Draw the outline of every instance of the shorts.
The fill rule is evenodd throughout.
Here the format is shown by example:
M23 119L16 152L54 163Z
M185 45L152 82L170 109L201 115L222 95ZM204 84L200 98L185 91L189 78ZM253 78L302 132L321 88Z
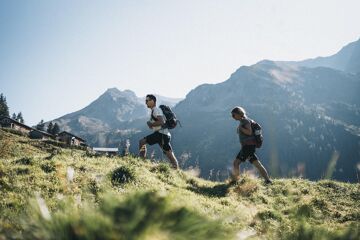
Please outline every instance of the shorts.
M237 154L236 158L240 160L241 162L245 162L248 158L251 164L252 163L256 160L258 160L258 158L256 154L255 155L256 146L254 145L243 145L239 153Z
M170 143L171 137L167 135L157 132L155 132L145 137L146 143L150 145L159 144L163 151L166 152L172 150L171 144Z

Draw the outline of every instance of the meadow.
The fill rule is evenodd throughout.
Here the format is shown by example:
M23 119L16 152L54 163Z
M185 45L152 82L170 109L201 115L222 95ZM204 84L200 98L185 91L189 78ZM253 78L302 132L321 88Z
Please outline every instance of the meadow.
M96 156L90 152L74 148L67 148L50 141L32 140L26 137L0 129L0 239L148 239L322 239L360 239L360 185L329 180L313 181L298 178L284 179L274 179L273 185L265 185L262 180L245 172L237 183L208 181L197 177L196 169L174 170L165 162L142 160L134 156L118 157Z

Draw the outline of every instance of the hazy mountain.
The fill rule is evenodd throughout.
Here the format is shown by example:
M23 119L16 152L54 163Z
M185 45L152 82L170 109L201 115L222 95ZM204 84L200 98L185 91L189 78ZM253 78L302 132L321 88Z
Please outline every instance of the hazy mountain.
M311 67L317 67L322 66L353 73L360 73L360 39L356 41L349 44L344 47L337 53L333 55L326 57L319 57L298 62L286 62L300 66Z
M59 122L60 126L65 130L74 131L78 132L83 131L96 132L100 130L105 131L110 130L122 122L134 120L135 119L144 117L146 115L147 111L145 107L136 96L135 93L129 90L121 91L115 88L109 89L97 99L83 109L56 119L53 121Z
M157 94L153 94L156 96L157 100L157 104L158 106L162 104L167 105L171 107L173 107L179 102L184 99L182 98L173 98L165 97ZM144 96L145 97L141 97L141 101L144 102L146 97Z
M313 68L299 67L269 61L263 61L252 66L239 68L227 81L217 84L205 84L198 87L189 93L184 101L180 102L175 108L176 113L182 121L184 127L174 130L174 145L178 155L184 154L190 157L185 165L198 165L202 171L202 176L216 178L216 173L223 176L227 175L227 169L239 150L239 143L235 132L237 124L230 116L231 109L236 106L242 106L249 112L249 116L257 121L264 127L265 144L258 154L273 175L303 175L313 179L322 177L326 174L331 158L336 163L333 175L336 179L356 181L356 170L360 157L360 98L358 94L360 89L360 76L324 67Z
M52 121L58 123L61 129L72 132L79 135L88 140L91 145L101 145L105 146L112 142L111 139L115 137L117 141L119 137L127 136L131 135L143 126L144 118L147 118L148 112L144 101L145 97L137 97L135 93L129 90L120 91L116 88L110 88L97 99L84 108L80 110L66 115ZM158 102L161 104L166 104L172 106L180 99L166 98L168 97L158 96Z
M187 94L186 98L173 107L183 126L172 131L174 149L183 167L199 166L203 178L225 178L233 160L240 148L236 131L237 123L230 116L231 109L236 106L242 106L248 111L249 115L262 125L265 139L264 146L258 151L258 155L269 170L272 176L302 176L312 179L318 179L326 176L345 181L356 181L359 173L360 151L360 74L357 67L360 63L359 52L359 41L348 45L331 57L311 59L300 62L276 62L265 60L254 65L240 67L227 81L217 84L202 84ZM110 89L86 108L58 119L59 125L83 136L93 145L108 146L120 146L126 138L131 138L131 151L137 154L138 140L151 132L146 126L147 110L144 103L144 98L138 98L131 90L122 92L116 89ZM158 157L164 157L157 147L150 147L149 152L155 151ZM241 166L250 167L246 164Z

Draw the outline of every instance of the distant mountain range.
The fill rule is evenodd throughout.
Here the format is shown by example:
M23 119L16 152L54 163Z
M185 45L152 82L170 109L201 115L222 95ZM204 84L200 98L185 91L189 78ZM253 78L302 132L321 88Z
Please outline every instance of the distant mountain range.
M110 88L97 99L86 107L80 110L63 116L52 121L58 123L61 129L75 133L87 139L91 145L100 146L105 146L109 144L109 133L119 137L126 137L130 136L135 132L140 131L139 129L143 127L144 119L148 117L148 110L145 104L145 97L137 97L133 91L127 90L121 91L116 88ZM158 95L157 96L159 104L165 104L173 107L181 99L165 97Z
M325 57L319 57L298 62L283 62L286 63L301 66L314 68L315 67L327 67L347 72L352 73L360 73L360 47L359 40L351 43L342 48L339 52L331 56Z
M346 181L358 181L360 157L360 47L360 39L346 46L335 55L296 62L276 61L264 60L254 65L240 67L227 81L217 84L203 84L188 93L185 99L179 102L174 109L183 126L172 131L174 149L183 167L198 166L203 178L220 179L226 178L232 161L240 148L235 131L237 124L230 116L231 109L235 106L243 106L253 118L263 126L265 140L264 145L257 153L270 172L272 176L302 176L312 179L317 179L330 176L336 179ZM137 153L137 140L150 132L145 125L147 114L143 100L130 91L122 92L116 89L110 89L87 107L77 112L67 115L56 120L64 130L70 130L88 139L91 144L106 146L118 146L126 137L131 139L131 150ZM161 156L160 152L153 148Z
M332 174L336 179L356 181L356 166L360 159L359 149L360 139L360 97L358 96L360 88L360 76L324 67L311 68L290 66L269 61L263 61L249 67L241 67L225 82L212 85L207 84L200 86L189 93L184 101L180 102L174 109L185 127L175 130L175 149L181 153L190 153L191 157L186 165L198 164L202 172L202 177L216 177L214 172L221 176L226 177L232 161L239 149L238 139L235 131L237 124L230 116L231 109L236 106L243 106L248 112L250 117L256 120L263 126L265 141L263 148L258 151L260 157L273 175L300 175L313 179L323 177L327 174L330 159L334 156L339 156Z

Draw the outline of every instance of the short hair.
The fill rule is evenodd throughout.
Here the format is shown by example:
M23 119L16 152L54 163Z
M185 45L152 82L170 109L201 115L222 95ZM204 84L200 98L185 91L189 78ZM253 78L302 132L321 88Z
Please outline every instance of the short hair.
M246 112L244 108L238 106L234 108L233 108L231 112L231 113L235 113L240 115L242 116L246 116Z
M156 103L156 98L153 94L150 94L146 95L146 98L148 98L152 100Z

